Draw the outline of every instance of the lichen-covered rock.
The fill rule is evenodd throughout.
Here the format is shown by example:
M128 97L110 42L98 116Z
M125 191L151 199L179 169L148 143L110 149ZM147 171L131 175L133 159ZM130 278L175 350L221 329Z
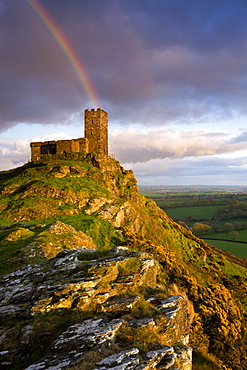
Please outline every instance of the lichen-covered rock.
M170 369L170 368L175 362L176 356L173 347L162 346L160 349L154 350L149 352L145 355L143 360L137 368L136 366L136 370L146 370L155 369L158 364L158 368L165 369Z
M140 353L138 348L132 348L115 354L107 357L102 360L96 364L95 370L105 370L110 369L119 370L123 370L127 369L132 370L145 370L158 369L181 370L192 370L192 358L187 362L187 366L179 359L177 358L182 356L172 347L161 346L161 348L147 353L141 357Z
M190 320L188 306L188 300L184 296L180 295L169 296L166 300L161 301L161 303L158 307L162 313L167 319L168 323L167 332L166 330L167 338L167 344L169 345L172 343L181 341L182 337L189 333L190 325Z
M81 208L85 206L89 198L89 192L85 190L85 191L78 192L75 194L72 190L62 189L56 188L50 185L44 184L41 188L39 187L31 186L24 190L20 196L21 199L27 198L40 197L47 199L51 198L60 199L60 206L62 202L63 203L70 204L74 204ZM36 218L31 215L33 214L26 214L25 220ZM45 210L41 208L42 209L34 209L38 214ZM21 209L19 212L16 212L16 218L18 214L20 214ZM22 217L23 221L25 219ZM48 201L51 203L51 200ZM44 218L46 217L41 217Z
M101 210L98 214L99 218L106 220L111 223L114 225L112 226L119 228L125 226L126 220L130 221L128 223L128 228L129 232L135 233L139 232L142 225L142 223L138 214L131 203L129 202L125 202L121 205L113 205L107 206Z
M99 210L100 208L106 204L114 202L112 198L111 200L104 197L99 197L101 198L95 198L88 201L87 206L88 207L85 211L86 214L90 215L95 212Z
M141 292L144 287L156 288L156 276L159 271L158 263L145 253L134 252L130 251L125 247L111 250L98 259L99 252L94 249L83 249L61 252L54 258L39 265L27 266L4 277L1 282L0 289L0 318L18 319L19 323L23 321L23 326L14 327L13 333L8 327L2 329L4 334L2 341L3 349L2 363L8 361L15 363L14 358L21 356L23 349L31 346L37 333L37 326L43 315L64 312L93 312L93 317L86 319L82 319L65 329L51 344L48 353L39 361L31 365L26 369L68 369L83 360L85 355L95 347L100 355L100 347L107 342L112 343L118 339L120 329L123 325L139 335L136 341L141 341L141 335L147 336L152 327L154 334L161 332L163 340L172 344L183 339L187 325L176 328L175 316L178 320L176 325L180 325L181 310L186 311L186 299L181 296L175 296L162 301L158 300L153 305L145 300ZM107 359L102 359L95 364L95 368L103 370L108 360L109 368L134 369L139 365L141 370L155 368L155 363L161 363L163 368L168 368L175 363L176 353L171 345L148 352L146 356L131 352L130 348ZM63 231L68 229L63 224L52 225L52 232L63 236ZM167 341L165 338L164 323L160 318L163 314L166 318ZM13 353L9 338L15 338L17 344ZM168 315L167 309L174 309L174 315ZM132 294L131 290L139 290L140 294ZM172 333L176 333L173 342L170 337ZM124 328L121 335L122 341L125 337ZM157 347L157 341L154 336L154 343ZM137 317L131 315L136 311ZM150 317L150 313L154 313L154 317ZM45 332L49 332L48 327Z
M33 365L29 366L26 370L39 369L53 369L57 367L58 369L67 368L79 361L83 356L84 353L91 348L97 346L98 349L103 344L112 340L115 336L117 331L122 324L122 320L117 319L106 322L102 319L91 320L91 319L74 325L68 328L53 344L52 349L51 347L52 356L48 357Z
M96 364L97 366L98 367L93 370L98 370L115 369L130 370L135 369L137 364L139 364L140 361L138 357L140 351L136 348L132 348L110 356L105 358Z
M94 319L87 320L81 323L76 324L68 328L54 343L51 349L53 352L60 351L66 348L67 351L70 347L72 349L76 346L78 350L83 350L93 346L102 344L106 341L112 340L120 326L122 325L123 321L119 319L114 319L106 323L103 319L99 319L94 320Z
M127 297L123 296L119 295L121 296L114 296L108 299L101 307L102 312L113 311L127 311L131 310L138 301L141 298L138 296L133 296Z
M81 166L75 165L67 166L69 165L57 165L59 166L54 166L50 171L50 176L60 178L68 176L69 177L82 177L86 174L87 170Z

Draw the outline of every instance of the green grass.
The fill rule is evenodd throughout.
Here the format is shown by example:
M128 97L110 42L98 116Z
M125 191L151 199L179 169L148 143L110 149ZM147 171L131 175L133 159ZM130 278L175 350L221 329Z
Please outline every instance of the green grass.
M14 229L5 230L1 230L0 233L0 259L1 263L0 268L0 275L5 275L23 266L24 264L20 262L16 262L16 259L18 259L18 251L22 248L26 246L30 243L31 243L35 236L37 236L41 229L37 228L39 229L33 230L33 235L29 237L25 238L19 238L18 240L14 241L5 241L4 243L2 239L14 231ZM32 262L35 263L39 261L37 261ZM15 261L14 265L13 261Z
M53 178L45 178L47 179L41 181L40 183L41 186L47 185L63 190L65 190L79 193L86 190L87 193L91 193L91 196L100 195L98 194L106 195L107 191L99 182L92 179L82 178L57 178L51 177ZM37 182L33 185L36 187L40 184Z
M118 233L112 225L106 221L93 216L83 215L75 215L67 216L66 215L58 217L25 222L30 227L40 224L48 226L58 220L74 227L77 231L81 231L90 236L98 249L102 251L112 248L123 243L124 239L122 235ZM18 228L17 226L16 229L0 230L0 259L1 263L0 270L0 275L5 275L27 264L27 262L23 261L18 262L18 254L20 249L29 245L38 236L40 232L43 232L45 228L32 228L33 234L32 236L25 238L19 238L14 241L7 241L3 242L3 238ZM33 263L37 263L46 259L44 257L37 260L33 259Z
M170 217L174 219L185 219L186 217L190 217L194 218L199 219L213 218L217 212L221 210L223 206L220 205L216 206L205 206L185 207L178 208L172 209L168 209L164 211L168 214L169 218Z
M80 214L78 215L70 215L72 216L63 215L58 217L45 219L35 220L35 223L40 224L50 224L56 221L60 221L64 223L68 224L74 227L77 231L81 231L85 233L92 238L98 249L101 250L108 249L117 245L119 245L123 242L123 238L115 229L109 222L100 219L96 217Z
M118 270L120 275L129 275L133 273L138 272L141 266L141 263L139 259L134 257L129 259L128 260L121 263L121 261L118 266Z
M207 243L212 245L217 248L230 253L236 256L247 259L247 244L242 244L235 242L217 240L213 240L207 239L206 241Z
M22 167L16 169L11 171L4 171L0 173L0 191L4 188L11 187L16 187L16 191L18 192L18 186L27 185L27 184L32 186L32 183L40 181L52 185L56 186L59 188L63 187L67 189L73 188L80 182L86 186L90 186L94 181L93 179L91 184L88 183L89 180L85 177L79 178L75 177L58 178L51 176L51 171L53 167L56 167L56 165L64 165L68 166L73 164L84 168L88 171L90 170L92 173L99 172L100 174L100 171L91 165L84 161L83 162L71 161L67 160L65 161L59 160L61 161L53 161L50 163L46 163L38 165L27 164Z
M219 239L223 239L232 240L230 233L231 232L226 233L227 232L223 233L213 233L206 236L208 238ZM240 241L245 242L247 243L247 230L239 230L238 232L237 230L238 236L236 239L236 241ZM247 244L246 245L247 247Z
M1 216L0 221L0 227L3 226L5 226L13 224L13 222L10 218L6 216L7 217L2 216L4 217Z
M152 199L156 202L159 207L163 208L167 208L171 207L175 204L176 205L180 203L183 203L184 201L183 199L179 200L177 199L171 200L155 199L153 196Z
M92 252L86 251L82 251L80 255L78 257L79 260L84 261L90 261L95 259L99 260L104 259L108 257L112 257L115 255L109 250L105 250L101 251L95 250L97 251L90 251Z
M224 261L224 266L221 266L222 271L226 273L227 275L232 276L241 276L247 278L247 272L246 268L243 267L229 262L230 261L226 261L228 260Z
M27 350L22 355L21 364L18 357L12 349L18 347L20 339L18 334L12 335L12 341L10 342L8 347L10 351L10 360L12 360L11 369L16 370L24 369L28 366L38 361L47 354L47 350L54 340L63 332L68 329L68 327L83 319L84 313L80 311L62 308L64 309L52 310L49 312L42 313L42 315L36 315L32 321L33 331L30 335L30 339L25 348ZM9 325L13 328L13 323ZM88 317L90 314L88 311Z
M78 231L82 231L92 238L94 242L99 250L103 250L108 249L121 244L124 240L121 234L118 233L115 229L109 222L105 221L93 216L83 215L74 215L70 216L65 216L57 217L56 220L60 220L62 222L67 223L72 226Z

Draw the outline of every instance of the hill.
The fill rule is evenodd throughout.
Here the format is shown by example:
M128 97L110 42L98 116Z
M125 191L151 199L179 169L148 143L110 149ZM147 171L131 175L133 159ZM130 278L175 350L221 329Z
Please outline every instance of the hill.
M139 194L133 172L124 170L117 161L108 156L97 154L75 154L47 157L12 170L0 172L0 218L1 296L0 319L1 367L15 369L149 369L154 368L191 370L191 347L193 351L193 369L226 369L243 370L247 368L246 344L247 270L247 261L212 247L172 220L150 199Z

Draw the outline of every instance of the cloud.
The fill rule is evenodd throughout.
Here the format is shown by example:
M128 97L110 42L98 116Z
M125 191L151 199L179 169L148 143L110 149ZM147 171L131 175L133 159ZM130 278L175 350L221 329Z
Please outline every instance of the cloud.
M6 170L20 166L27 162L27 160L30 156L29 143L30 143L29 139L25 140L20 140L15 142L14 144L6 146L2 144L0 144L0 171Z
M0 171L10 169L16 167L21 166L26 163L27 163L31 156L30 146L30 142L34 142L52 140L68 140L73 138L66 133L62 132L57 133L53 133L53 134L34 137L33 139L28 138L23 140L18 140L13 143L0 142Z
M155 129L139 129L129 128L125 130L113 130L110 136L111 150L121 162L127 163L146 162L154 159L173 158L195 157L208 156L225 153L234 153L234 152L247 149L247 140L239 143L236 136L239 134L235 132L235 138L236 142L232 144L232 138L230 134L200 131L184 130L175 130L164 127Z
M127 163L124 164L125 169L133 169L139 185L209 185L246 185L247 177L247 161L246 157L233 159L231 158L222 158L218 156L209 158L209 157L186 158L181 160L168 158L151 160L147 162Z
M53 133L48 135L44 135L35 137L32 139L30 140L29 138L28 142L36 142L54 140L69 140L74 139L73 137L64 132L60 132L58 133Z
M230 142L229 140L230 145L232 142L233 144L238 143L246 143L247 141L247 132L244 132L238 136L235 138L233 138Z

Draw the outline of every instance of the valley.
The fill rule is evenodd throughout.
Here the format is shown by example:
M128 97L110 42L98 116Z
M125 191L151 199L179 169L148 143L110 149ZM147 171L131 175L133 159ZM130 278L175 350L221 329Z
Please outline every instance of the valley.
M210 244L216 247L240 257L247 259L247 187L195 186L175 186L143 187L139 188L141 193L148 196L175 221L181 224L192 231L194 235L198 236Z

